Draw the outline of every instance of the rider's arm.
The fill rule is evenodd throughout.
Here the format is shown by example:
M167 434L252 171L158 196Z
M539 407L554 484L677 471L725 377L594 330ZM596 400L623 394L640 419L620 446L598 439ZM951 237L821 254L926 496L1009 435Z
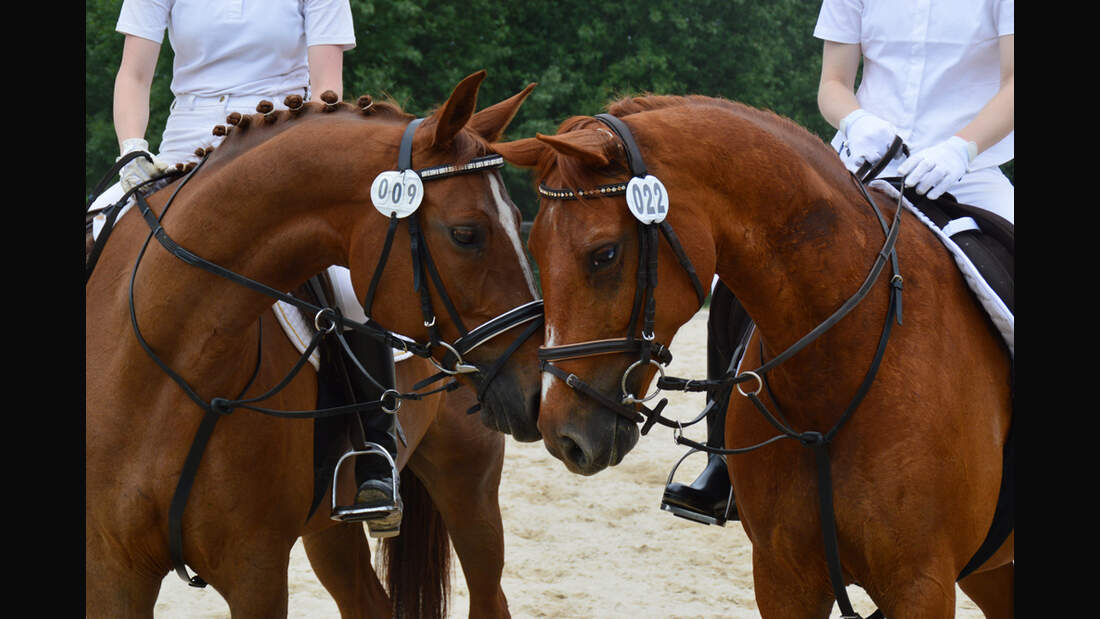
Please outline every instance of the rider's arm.
M979 153L994 145L1014 130L1014 33L999 38L999 44L1001 84L999 90L993 97L978 113L973 120L955 134L968 142L975 142Z
M861 49L858 43L849 44L830 41L825 41L822 56L822 65L817 99L820 112L829 124L839 128L840 121L860 107L854 92L855 80L861 58Z
M308 59L310 80L311 100L320 102L320 95L327 90L331 90L337 93L339 100L343 99L342 71L343 45L313 45L308 47Z
M149 101L154 72L160 48L160 43L132 35L126 35L121 63L115 80L113 106L113 117L116 134L121 150L124 141L133 138L144 138L149 118Z

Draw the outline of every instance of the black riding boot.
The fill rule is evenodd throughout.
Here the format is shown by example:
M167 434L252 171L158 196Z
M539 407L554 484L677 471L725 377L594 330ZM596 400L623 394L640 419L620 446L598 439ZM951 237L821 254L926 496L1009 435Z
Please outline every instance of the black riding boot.
M399 478L395 465L377 450L383 449L396 464L397 457L397 415L378 409L358 413L358 420L361 426L364 445L357 448L376 452L357 456L355 462L357 492L352 510L365 512L363 518L372 537L389 537L399 534L402 515L402 506L399 489ZM374 339L354 331L345 331L344 336L359 362L376 381L389 390L396 384L392 349ZM349 372L357 402L382 400L383 391L349 362ZM383 402L393 409L399 402L388 396Z
M687 485L675 482L668 484L663 495L662 508L684 518L707 524L724 525L725 520L739 520L724 455L708 454L708 463L696 480ZM743 344L752 326L752 321L728 288L719 281L712 294L708 322L708 378L716 378L726 374L735 355L739 358L743 351ZM724 433L726 412L733 387L729 385L708 393L707 433L706 446L719 448L724 447Z

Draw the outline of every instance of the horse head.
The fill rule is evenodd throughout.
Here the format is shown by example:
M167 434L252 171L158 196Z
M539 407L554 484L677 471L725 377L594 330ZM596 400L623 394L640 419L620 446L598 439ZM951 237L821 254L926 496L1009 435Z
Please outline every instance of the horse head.
M588 475L618 463L639 439L638 412L660 367L669 360L666 347L679 327L695 313L702 301L697 280L709 283L714 270L715 249L705 220L692 214L690 174L648 156L649 173L660 177L674 201L667 218L673 225L696 272L696 285L682 270L670 244L642 230L641 223L630 211L623 191L633 175L628 153L632 147L615 130L591 117L574 117L564 122L554 136L545 135L492 145L510 163L535 169L541 204L528 243L539 268L545 308L546 340L540 353L543 371L539 425L547 449L573 472ZM640 256L645 258L647 242L654 250L657 263L652 312L646 310L645 269L640 270ZM638 133L637 143L643 149L661 136L647 133L636 120L629 121Z
M488 143L499 138L533 88L534 83L512 97L475 113L478 90L486 72L482 71L463 79L445 102L417 126L404 119L385 128L380 138L387 145L377 154L390 163L371 188L374 207L365 206L363 216L351 223L347 259L358 298L367 302L366 313L373 320L416 341L428 340L436 351L432 354L440 368L477 389L483 405L482 420L487 426L526 441L537 440L538 374L533 360L539 336L511 351L521 333L535 334L534 324L542 319L537 289L520 238L521 213L511 201L497 169L503 162L488 150ZM388 184L390 195L378 180L387 173L391 181L399 178L398 165L410 165L423 179L404 187L405 195L421 200L414 216L383 216L395 203L392 192L403 190L395 183ZM499 323L502 315L514 317L502 327L504 337L484 333L477 327ZM380 242L380 232L390 224L394 224L390 241ZM401 148L406 148L408 161L399 162ZM512 308L527 308L518 318ZM401 232L403 218L411 233ZM411 231L419 226L420 240ZM509 353L515 360L504 364Z

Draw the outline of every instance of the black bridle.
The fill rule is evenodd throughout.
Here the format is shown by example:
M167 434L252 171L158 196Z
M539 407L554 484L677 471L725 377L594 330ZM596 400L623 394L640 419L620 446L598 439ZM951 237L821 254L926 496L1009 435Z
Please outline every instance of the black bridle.
M794 439L814 451L817 472L819 503L827 566L835 597L844 618L858 619L846 592L839 558L828 447L840 429L850 418L872 385L882 360L893 323L902 324L902 280L895 248L903 207L900 197L890 225L864 187L882 168L882 164L868 171L868 165L852 178L877 218L885 235L885 240L860 288L831 315L788 348L753 371L737 372L734 366L739 357L735 355L726 374L716 379L692 380L664 376L662 363L654 362L654 357L666 364L672 359L666 348L652 342L652 328L655 309L653 294L656 284L656 232L652 224L639 226L640 250L637 286L629 333L626 338L543 348L539 351L542 369L563 380L571 387L630 420L643 423L641 433L646 435L655 423L674 429L676 442L709 453L728 455L747 453L783 439ZM881 336L869 368L855 395L832 428L826 432L809 431L799 432L792 428L780 413L770 411L758 396L767 385L766 374L797 353L834 326L863 300L877 281L887 262L891 263L890 301ZM715 448L682 437L683 428L706 418L707 409L686 424L660 416L668 400L663 398L652 411L626 391L625 382L631 370L642 363L653 363L659 367L658 389L644 400L655 397L661 390L706 391L734 385L781 434L753 446L729 449ZM572 374L567 374L549 361L587 355L637 351L641 356L623 375L618 400L600 392ZM641 177L646 173L638 147L625 123L606 113L595 117L613 129L623 143L632 175ZM539 193L548 200L569 200L584 197L615 196L625 193L627 183L615 183L588 190L554 189L539 185ZM664 220L660 226L702 298L701 288L695 271ZM645 320L641 341L633 337L637 312L644 302ZM906 146L897 138L882 161L887 162ZM753 380L757 382L755 390L745 393L740 384ZM629 406L636 403L644 413ZM877 610L871 617L881 617Z
M187 456L169 508L169 545L175 571L189 585L202 588L207 585L199 576L189 577L182 554L182 517L203 453L218 420L239 407L282 418L321 418L379 409L395 415L403 399L418 400L428 395L459 386L455 381L427 392L415 392L423 386L450 375L463 373L478 374L478 402L482 401L488 386L509 358L544 322L541 298L523 304L471 330L466 329L444 287L431 256L418 219L419 213L407 216L414 273L414 289L419 293L424 322L430 333L425 344L386 329L369 318L375 291L386 263L400 217L391 213L384 247L362 305L368 320L361 322L345 318L334 304L319 306L273 288L208 261L174 242L160 223L180 191L208 161L208 152L182 179L168 199L158 218L140 191L131 191L109 209L108 226L100 233L104 243L118 214L132 196L151 231L137 257L129 283L129 310L135 337L148 355L205 413ZM236 398L215 397L207 401L153 351L140 332L135 309L134 292L137 271L150 242L154 238L169 252L182 261L293 306L314 316L315 334L287 375L269 391L254 398L242 399L257 377L263 354L261 347L253 374ZM384 392L379 400L315 410L286 411L256 406L285 388L308 361L322 338L330 334L336 337L357 369ZM428 358L441 373L418 384L407 394L383 386L357 361L341 331L348 327L380 341L388 347ZM503 167L503 157L496 155L477 157L464 164L449 164L414 170L410 164L413 136L422 119L415 119L405 128L399 148L399 171L413 170L423 183ZM496 361L484 371L464 361L464 356L487 341L525 323L530 323ZM428 285L433 282L461 337L449 344L439 336ZM442 361L435 361L433 349L445 348ZM95 265L94 259L86 266L86 284ZM104 245L98 243L95 253L96 257ZM116 163L116 169L130 159Z
M707 297L692 264L668 221L664 219L658 223L638 222L639 244L637 282L626 337L562 345L539 347L540 369L562 380L571 388L584 394L629 420L636 422L660 418L660 412L668 403L664 398L651 410L643 404L657 394L639 397L630 393L625 384L631 372L639 366L654 364L662 375L672 356L667 346L655 341L654 331L656 307L654 294L657 286L658 233L663 235L691 280L701 308ZM554 365L554 361L617 353L637 354L638 360L629 366L620 380L620 390L615 398L596 389L574 374L566 372ZM648 176L644 160L628 127L622 120L608 114L599 114L594 117L610 128L622 141L632 177L639 178ZM539 193L544 197L555 200L574 200L587 197L610 197L626 194L628 182L599 186L593 190L552 189L540 184ZM639 319L641 323L641 337L636 337Z

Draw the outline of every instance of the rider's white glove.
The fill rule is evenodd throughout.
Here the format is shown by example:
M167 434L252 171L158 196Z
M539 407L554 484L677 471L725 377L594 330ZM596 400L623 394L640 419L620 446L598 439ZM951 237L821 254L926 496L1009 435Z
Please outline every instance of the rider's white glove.
M841 149L840 156L847 169L854 173L867 162L874 164L883 158L898 132L893 125L860 108L854 111L841 120L839 128L846 139Z
M917 152L900 165L897 172L905 178L905 186L914 187L918 194L926 194L929 199L936 199L961 179L966 172L970 162L976 154L977 148L975 142L968 142L957 136L953 136L945 141Z
M149 152L149 146L147 141L141 138L130 138L123 142L120 156L117 160L130 153L136 151L144 151L150 155L151 161L143 157L137 157L126 164L120 171L121 183L124 190L128 191L139 184L162 174L170 165L158 159Z

